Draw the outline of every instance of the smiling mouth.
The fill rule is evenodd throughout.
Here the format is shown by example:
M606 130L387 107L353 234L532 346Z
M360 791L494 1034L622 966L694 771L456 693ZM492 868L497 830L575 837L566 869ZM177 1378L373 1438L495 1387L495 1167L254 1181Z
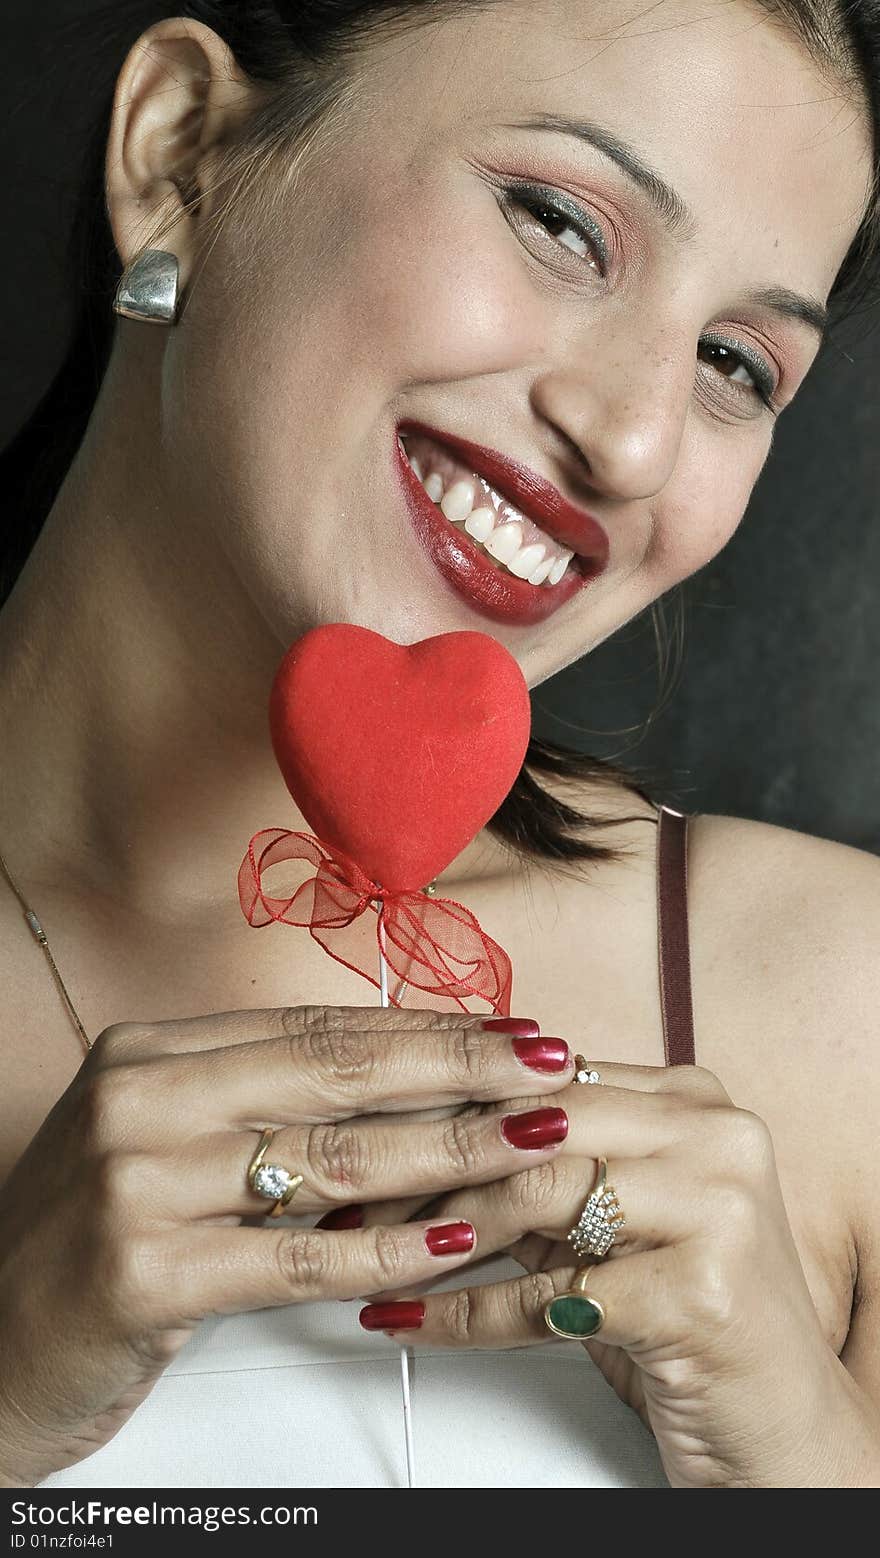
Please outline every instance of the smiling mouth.
M570 573L584 573L584 560L547 534L531 519L501 496L483 477L471 471L447 449L425 435L411 431L397 436L402 452L421 485L454 530L466 533L475 549L499 570L539 588L552 588Z

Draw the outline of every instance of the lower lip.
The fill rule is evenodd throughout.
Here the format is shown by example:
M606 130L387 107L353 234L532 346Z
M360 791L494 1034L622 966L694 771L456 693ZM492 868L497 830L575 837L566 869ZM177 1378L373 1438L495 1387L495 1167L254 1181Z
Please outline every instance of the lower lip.
M604 569L604 564L582 562L588 573L571 567L556 586L532 586L492 563L472 542L467 533L452 525L428 495L409 463L395 433L394 444L400 481L417 536L443 577L469 605L491 620L527 626L544 621L586 587Z

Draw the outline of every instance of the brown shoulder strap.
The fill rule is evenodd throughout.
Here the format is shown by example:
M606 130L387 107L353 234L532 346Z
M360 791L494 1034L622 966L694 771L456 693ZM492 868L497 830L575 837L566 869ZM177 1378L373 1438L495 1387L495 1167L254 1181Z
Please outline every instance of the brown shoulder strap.
M688 816L661 805L658 823L657 859L658 925L660 991L666 1065L695 1064L695 1059L687 901L687 850Z

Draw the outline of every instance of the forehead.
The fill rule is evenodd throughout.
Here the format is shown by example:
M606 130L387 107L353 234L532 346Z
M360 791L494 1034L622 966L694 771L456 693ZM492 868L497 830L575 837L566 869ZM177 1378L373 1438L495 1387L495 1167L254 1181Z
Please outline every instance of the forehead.
M395 103L425 142L440 150L448 141L472 147L481 133L531 112L589 118L630 144L675 187L696 216L696 242L714 253L725 234L742 245L744 232L784 252L786 262L803 253L805 285L827 292L858 227L869 194L872 171L871 129L866 104L815 63L799 38L778 18L772 19L758 0L663 0L649 7L612 0L497 0L423 29L391 50ZM555 146L587 168L608 166L596 151L540 134L542 153Z

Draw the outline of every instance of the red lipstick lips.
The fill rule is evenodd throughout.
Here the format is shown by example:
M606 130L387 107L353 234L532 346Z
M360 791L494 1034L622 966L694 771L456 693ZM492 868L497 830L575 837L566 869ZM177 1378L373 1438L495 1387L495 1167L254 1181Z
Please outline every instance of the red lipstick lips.
M499 494L575 555L564 578L555 586L532 586L496 565L472 543L470 536L454 527L428 495L395 438L396 459L404 496L418 537L446 581L474 608L495 621L528 626L545 620L601 573L608 563L609 539L598 521L566 500L557 488L524 465L490 449L407 418L398 425L398 434L420 433L456 454L469 470L484 478Z

